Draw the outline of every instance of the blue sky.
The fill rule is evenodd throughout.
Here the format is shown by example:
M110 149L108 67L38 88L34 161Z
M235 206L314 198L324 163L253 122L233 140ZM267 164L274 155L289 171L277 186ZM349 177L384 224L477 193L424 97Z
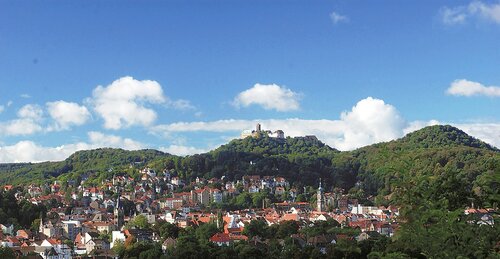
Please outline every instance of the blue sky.
M500 1L478 1L78 1L0 1L0 162L60 160L76 150L108 146L130 149L154 148L177 154L190 154L211 149L239 135L242 130L249 129L258 121L271 130L282 129L290 136L314 134L331 146L345 150L400 137L411 130L437 123L449 123L496 146L500 146L500 44Z

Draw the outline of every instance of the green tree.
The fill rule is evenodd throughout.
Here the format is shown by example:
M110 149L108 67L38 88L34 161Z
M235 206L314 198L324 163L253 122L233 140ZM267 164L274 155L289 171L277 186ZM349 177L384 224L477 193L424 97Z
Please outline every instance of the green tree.
M261 220L253 220L243 229L243 234L248 236L250 238L257 236L264 238L268 236L268 228L267 223Z
M141 214L142 215L138 215L131 220L127 225L128 228L147 229L151 228L150 227L150 225L148 222L147 217Z

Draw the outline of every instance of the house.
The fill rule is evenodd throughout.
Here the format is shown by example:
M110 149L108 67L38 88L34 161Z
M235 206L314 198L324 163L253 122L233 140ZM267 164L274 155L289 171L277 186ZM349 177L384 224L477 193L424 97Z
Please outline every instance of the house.
M41 254L39 255L43 257L41 258L68 259L72 258L72 250L68 245L64 244L59 240L54 239L50 238L51 239L45 239L39 246L35 247L35 252Z
M110 249L110 245L107 241L97 238L99 239L92 239L86 242L85 246L86 248L87 253L90 253L95 250L108 250Z
M231 239L228 233L217 233L210 237L209 241L219 246L224 246L222 245L229 246L232 240Z

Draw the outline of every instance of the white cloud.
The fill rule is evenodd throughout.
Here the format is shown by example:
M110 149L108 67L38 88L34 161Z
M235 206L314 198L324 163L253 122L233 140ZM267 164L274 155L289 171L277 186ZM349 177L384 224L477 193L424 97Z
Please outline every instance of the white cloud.
M85 106L81 106L76 103L70 102L66 102L61 100L61 101L50 102L46 103L48 112L51 117L55 121L55 125L50 129L59 130L64 130L69 128L74 125L82 125L86 123L91 116L89 111Z
M496 86L485 86L480 83L471 81L464 79L455 80L446 91L448 94L458 96L468 96L481 95L493 97L500 97L500 87Z
M119 136L113 135L108 135L100 132L92 131L88 133L90 142L93 146L98 147L104 147L121 148L129 150L136 150L145 148L145 145L140 142L133 140L129 138L123 138Z
M21 94L20 97L22 98L24 98L27 99L32 97L28 94Z
M20 108L17 113L18 117L27 119L31 119L37 121L41 120L43 115L43 111L41 107L39 105L33 104L27 104Z
M0 122L0 136L9 136L26 135L30 135L42 131L43 129L39 122L42 120L43 113L42 109L37 105L32 104L28 104L20 108L17 113L18 118L4 122Z
M75 152L81 150L86 150L107 147L121 148L129 150L135 150L144 148L143 144L128 138L123 138L119 136L112 135L108 135L98 132L88 132L89 142L80 142L53 147L47 147L39 145L32 141L20 141L15 144L7 146L0 146L0 163L25 162L59 161L63 160Z
M138 125L147 126L152 124L155 120L157 116L156 112L152 109L147 107L148 104L158 104L166 101L162 88L158 82L149 80L138 81L131 77L122 77L106 87L99 86L93 90L93 98L89 101L93 106L96 113L104 119L104 127L108 129L118 129Z
M27 162L57 161L63 160L76 151L81 150L87 149L91 146L85 143L79 143L59 146L57 147L47 147L41 146L32 141L21 141L13 145L0 147L0 163Z
M500 3L488 4L486 4L480 1L474 1L468 6L468 10L471 14L478 15L484 19L500 24Z
M333 24L337 24L341 22L347 22L349 20L347 16L341 15L336 12L331 12L330 15L330 19L332 20Z
M462 7L457 7L453 8L443 7L441 11L442 20L444 24L449 25L460 24L465 23L466 20L468 15L466 11L466 8Z
M7 107L10 107L13 103L13 101L9 100L7 103Z
M300 106L299 102L301 95L285 87L280 86L275 84L267 85L260 84L256 83L253 87L242 92L237 95L234 99L233 104L237 107L247 107L253 104L259 105L263 107L264 109L269 110L273 109L281 112L285 111L289 111L298 110Z
M500 24L500 3L496 3L488 4L481 1L474 1L469 4L464 6L449 7L445 7L441 9L441 17L444 24L450 25L461 24L465 23L468 19L477 18L483 19L483 20L495 23Z
M193 106L189 100L179 99L180 100L171 101L170 100L169 105L173 107L174 109L184 111L191 110L195 110L196 108L197 107Z
M182 156L197 154L198 154L206 152L208 151L204 149L201 149L189 146L179 145L171 145L167 147L160 147L159 150L167 153Z
M400 115L396 108L391 105L387 104L382 100L369 97L360 101L348 112L343 112L341 115L341 120L345 126L343 138L335 143L335 146L342 150L347 150L378 142L391 140L396 138L402 136L403 132L402 130L406 124L404 120Z
M1 113L5 110L5 106L1 105L0 106L0 113Z
M0 123L0 135L12 136L23 135L29 135L42 131L43 128L35 121L33 119L27 118L19 118L21 119L16 119L12 120L2 123Z

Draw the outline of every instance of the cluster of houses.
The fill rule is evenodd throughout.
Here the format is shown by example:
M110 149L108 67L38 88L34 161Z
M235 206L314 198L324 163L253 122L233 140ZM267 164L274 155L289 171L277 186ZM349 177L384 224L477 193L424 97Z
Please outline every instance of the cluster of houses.
M292 236L298 243L306 245L323 245L336 242L339 238L367 239L373 232L391 237L398 228L397 217L399 213L398 208L365 206L359 204L357 200L343 194L342 190L325 193L321 185L317 190L316 204L296 201L297 192L284 177L247 175L235 181L224 181L224 179L204 179L198 178L192 183L187 184L167 170L159 174L147 167L141 171L141 176L139 182L126 175L116 176L104 182L98 187L85 187L83 183L75 184L74 193L64 193L60 183L56 182L47 186L30 185L25 187L26 196L21 193L15 196L18 200L27 199L34 204L46 204L54 201L61 205L50 210L47 214L52 216L40 220L39 228L35 231L24 229L16 229L11 225L0 225L0 245L12 248L16 252L23 255L36 254L40 257L53 259L71 258L84 255L102 255L116 257L112 249L117 241L126 242L130 239L161 242L164 249L175 246L176 240L172 238L163 241L153 230L127 229L125 224L138 215L144 215L150 225L163 220L181 227L194 226L215 221L223 231L211 237L210 241L219 245L227 245L239 241L262 242L255 239L249 240L242 232L251 220L262 220L269 226L286 221L298 221L301 226L307 226L314 222L332 219L340 223L342 227L358 228L361 234L357 236L347 236L343 235L314 237ZM264 190L288 198L284 201L257 208L222 212L208 209L210 204L223 202L227 197L243 192L256 193ZM469 210L465 213L480 213L484 222L489 223L488 211ZM5 190L12 189L12 186L5 186Z

